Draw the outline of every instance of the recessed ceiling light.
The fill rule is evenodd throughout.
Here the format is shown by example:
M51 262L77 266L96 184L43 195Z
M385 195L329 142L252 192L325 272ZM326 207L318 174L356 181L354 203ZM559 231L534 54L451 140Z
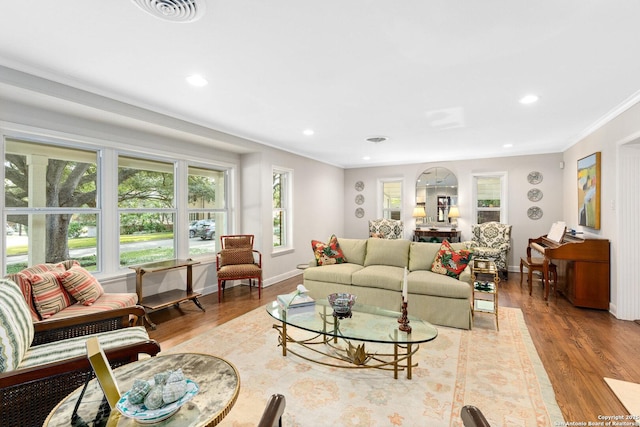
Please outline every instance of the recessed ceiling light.
M529 104L537 102L539 98L537 95L533 94L529 94L520 99L520 103L525 104Z
M504 143L503 148L512 148L513 146L513 144L509 143L505 144Z
M361 159L365 160L369 160L372 158L369 156L365 156Z
M307 136L310 136L314 134L314 131L311 129L307 129L303 131L303 134Z
M198 87L202 87L208 84L207 80L203 77L201 75L195 74L194 75L188 76L186 79L188 83L194 86Z

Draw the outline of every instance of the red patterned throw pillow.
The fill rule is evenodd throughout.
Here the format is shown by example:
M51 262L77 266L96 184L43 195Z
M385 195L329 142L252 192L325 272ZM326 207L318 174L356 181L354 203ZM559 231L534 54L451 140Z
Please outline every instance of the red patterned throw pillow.
M318 266L325 265L345 263L347 262L347 260L339 245L337 237L333 234L327 244L316 240L312 240L312 247L316 260Z
M457 279L462 272L470 262L473 254L467 250L461 250L457 251L453 249L448 241L444 240L432 265L431 270L433 272L453 277Z
M62 287L58 279L57 272L50 271L32 275L31 280L34 303L37 311L43 319L50 317L65 308L71 305L71 301L68 295Z
M70 269L59 275L63 287L77 300L82 304L86 306L92 305L104 292L103 288L94 276L86 270L78 265L70 268Z

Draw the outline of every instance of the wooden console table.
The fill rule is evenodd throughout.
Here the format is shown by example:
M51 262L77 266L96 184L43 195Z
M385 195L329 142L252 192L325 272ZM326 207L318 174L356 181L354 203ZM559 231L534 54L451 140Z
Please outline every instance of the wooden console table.
M450 242L460 242L461 236L461 231L457 230L443 229L432 230L426 229L415 229L414 232L414 241L431 241L431 238L436 238L440 241L446 238Z
M176 259L150 263L129 267L136 271L136 292L138 296L138 303L146 308L145 319L153 330L157 326L149 319L149 313L172 305L177 305L181 302L191 300L203 311L206 311L197 299L202 294L193 292L192 283L192 266L200 263L199 261ZM143 277L146 273L152 273L181 268L187 268L186 286L186 290L174 289L144 298L142 281Z

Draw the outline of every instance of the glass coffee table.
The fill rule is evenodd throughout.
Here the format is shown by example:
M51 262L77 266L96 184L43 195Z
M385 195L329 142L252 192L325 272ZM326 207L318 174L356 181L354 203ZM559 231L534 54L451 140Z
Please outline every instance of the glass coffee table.
M431 323L409 316L411 333L400 331L398 320L401 313L356 303L353 307L351 317L340 319L333 316L333 310L325 300L318 300L315 305L315 310L295 313L281 309L276 301L265 306L268 314L280 323L272 325L279 331L279 342L284 357L289 352L306 360L324 365L345 368L373 368L393 371L396 380L399 371L406 370L407 379L412 379L412 368L418 365L412 362L412 357L419 349L419 344L435 339L439 333ZM393 345L393 352L367 352L366 343L376 343ZM302 339L295 339L288 331L288 326L310 332L312 336ZM305 351L306 355L299 351L297 345L311 351Z

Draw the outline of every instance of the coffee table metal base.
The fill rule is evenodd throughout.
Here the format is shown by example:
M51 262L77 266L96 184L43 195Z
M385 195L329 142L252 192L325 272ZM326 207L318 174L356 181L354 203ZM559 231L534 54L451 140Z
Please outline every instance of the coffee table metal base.
M320 333L302 340L295 339L287 333L287 324L283 322L279 324L274 324L273 328L279 331L278 343L282 348L282 355L286 357L288 352L293 354L305 360L327 366L342 368L361 369L367 368L394 371L394 379L398 379L398 372L406 370L406 379L412 379L412 368L419 364L412 362L412 357L419 349L419 344L409 344L404 345L393 343L393 353L368 353L364 342L355 346L347 339ZM287 343L296 344L322 356L326 356L341 363L321 361L302 354L290 348ZM347 345L342 347L338 344L343 343Z

